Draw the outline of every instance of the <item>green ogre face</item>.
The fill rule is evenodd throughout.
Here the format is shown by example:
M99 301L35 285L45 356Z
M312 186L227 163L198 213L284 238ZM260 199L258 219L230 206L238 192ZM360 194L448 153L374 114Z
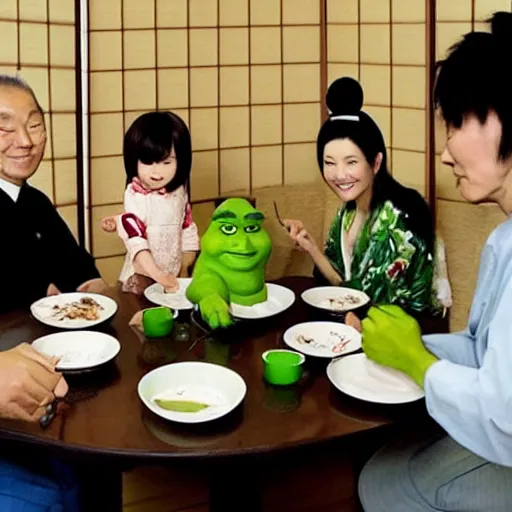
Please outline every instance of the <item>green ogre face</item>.
M247 200L239 198L230 198L223 202L214 212L209 226L201 240L201 257L212 260L225 269L240 272L246 272L264 267L268 261L272 248L271 240L262 225L264 218L263 214L254 208Z

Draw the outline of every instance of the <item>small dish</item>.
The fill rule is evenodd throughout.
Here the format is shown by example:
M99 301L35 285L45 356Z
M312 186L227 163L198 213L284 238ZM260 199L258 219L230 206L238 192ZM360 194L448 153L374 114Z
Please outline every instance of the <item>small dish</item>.
M334 315L344 315L346 312L355 310L367 305L370 301L369 295L359 290L350 288L333 286L326 286L324 287L317 287L306 290L301 295L302 300L307 304L312 307Z
M247 390L245 382L239 374L228 368L214 364L203 362L180 362L166 365L153 370L147 374L139 381L138 388L139 397L146 407L159 416L165 419L181 423L201 423L211 421L226 415L237 407L245 397Z
M30 308L32 315L40 322L53 327L64 329L86 329L100 324L108 320L114 316L118 308L117 303L111 298L104 295L92 293L72 292L74 293L66 293L45 297L32 304ZM89 318L84 317L86 313L90 314Z
M335 322L314 321L297 324L286 330L283 336L283 340L287 346L306 355L325 358L332 358L344 355L359 350L362 345L362 338L360 333L352 327L341 323Z
M382 404L402 404L416 401L424 398L424 391L410 378L404 374L394 369L380 365L368 359L364 353L351 355L331 361L327 367L327 377L336 388L343 393L363 401Z
M267 291L267 300L252 306L244 306L234 303L230 304L230 313L235 318L247 320L260 319L271 317L279 314L291 307L295 300L295 292L286 287L272 283L266 283Z
M52 334L38 338L32 343L32 347L37 351L50 357L54 356L61 358L56 368L59 371L80 371L98 367L108 362L117 356L121 348L118 339L104 333L93 331L74 331L72 332L61 332Z
M303 372L303 364L306 360L304 355L294 351L282 349L275 349L264 352L262 356L264 366L263 375L265 380L270 384L283 386L297 383L301 379Z
M168 307L175 310L189 310L194 308L194 304L187 299L186 295L186 291L192 280L192 278L178 278L179 286L179 290L174 293L166 293L162 285L155 283L148 287L144 291L144 296L151 302L158 305Z

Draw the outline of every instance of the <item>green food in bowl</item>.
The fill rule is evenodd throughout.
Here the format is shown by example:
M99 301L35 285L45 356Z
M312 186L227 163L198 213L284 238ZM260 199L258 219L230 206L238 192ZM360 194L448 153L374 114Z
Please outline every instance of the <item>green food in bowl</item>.
M166 307L156 307L154 308L150 308L143 311L142 322L144 335L148 337L161 337L168 336L172 331L174 320L172 310Z
M164 409L176 412L198 412L210 406L203 403L191 401L173 400L159 399L155 399L155 403Z
M305 360L304 355L293 351L284 350L269 350L262 355L264 366L264 377L267 382L274 385L289 385L297 383L301 379L303 372L303 364Z

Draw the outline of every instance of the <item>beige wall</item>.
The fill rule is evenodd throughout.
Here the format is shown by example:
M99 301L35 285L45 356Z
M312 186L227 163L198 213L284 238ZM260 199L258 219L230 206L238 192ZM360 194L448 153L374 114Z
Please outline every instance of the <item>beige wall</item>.
M124 251L118 238L101 232L99 222L103 215L120 212L124 187L124 171L121 158L123 134L133 119L146 110L171 109L183 116L191 129L194 157L191 184L192 201L206 203L195 207L194 214L202 219L211 212L211 199L235 192L248 194L261 187L318 180L314 144L321 117L320 98L320 0L156 0L89 0L90 50L92 250L102 271L110 281L117 278Z
M383 132L387 144L391 171L397 179L425 194L425 135L426 117L425 108L426 86L426 0L327 0L327 40L328 82L342 75L353 76L361 81L365 95L365 109L377 121Z
M75 127L75 57L74 2L70 0L0 0L0 71L14 73L19 72L33 88L45 112L48 134L48 141L43 162L30 183L44 191L56 205L61 214L76 235L77 229L76 156Z
M472 206L464 202L455 186L455 182L451 170L442 166L439 156L443 149L445 140L445 130L443 125L438 122L436 133L436 178L438 206L438 224L442 235L446 242L449 271L454 293L454 306L452 312L452 329L462 329L466 324L476 281L480 251L492 229L505 218L503 214L495 205ZM482 22L497 10L510 10L510 0L466 0L462 1L444 0L437 0L436 51L438 58L442 58L448 48L473 27L482 30L487 26Z

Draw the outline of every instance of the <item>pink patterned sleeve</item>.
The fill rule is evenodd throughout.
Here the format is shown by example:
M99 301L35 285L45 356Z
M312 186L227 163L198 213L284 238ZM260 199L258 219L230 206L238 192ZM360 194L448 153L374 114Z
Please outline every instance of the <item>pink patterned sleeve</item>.
M148 250L149 246L146 233L146 224L145 197L141 194L134 193L129 186L125 194L125 199L124 204L125 208L125 212L117 217L117 230L118 234L124 243L132 261L139 252L144 250Z
M197 226L193 221L191 205L188 200L187 202L184 220L182 228L182 252L194 252L199 250L199 236Z

